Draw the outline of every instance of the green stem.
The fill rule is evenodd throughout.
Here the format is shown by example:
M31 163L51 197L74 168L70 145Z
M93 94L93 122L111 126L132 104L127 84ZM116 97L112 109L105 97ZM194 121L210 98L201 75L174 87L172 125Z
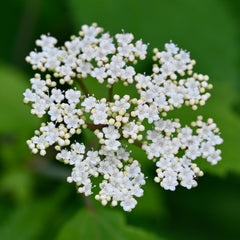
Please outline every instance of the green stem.
M85 204L87 208L90 212L95 212L96 211L95 208L92 203L89 197L87 197L83 194L82 193L82 197Z
M135 140L134 143L135 145L141 148L142 148L142 143L139 141Z
M100 130L108 125L104 124L100 124L96 125L92 123L86 123L88 128L88 129L93 130L99 129Z
M113 98L113 85L111 85L111 87L109 89L109 102L112 102Z
M90 95L89 91L88 90L82 80L83 79L77 78L76 78L81 88L86 96Z

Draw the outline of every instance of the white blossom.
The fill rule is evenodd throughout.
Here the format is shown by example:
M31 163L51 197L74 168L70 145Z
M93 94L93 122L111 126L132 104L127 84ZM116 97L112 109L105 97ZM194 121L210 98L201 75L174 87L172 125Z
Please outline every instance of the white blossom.
M76 183L77 191L88 196L94 193L96 199L104 205L109 203L113 206L119 205L126 211L131 211L137 204L136 198L143 196L142 186L147 183L139 162L152 160L156 165L156 176L154 180L164 189L174 191L178 185L190 189L197 186L196 178L204 174L197 165L198 158L204 158L213 166L221 160L221 151L216 147L223 142L217 126L211 118L204 122L202 116L198 116L197 120L188 125L181 126L180 119L167 118L168 112L185 105L191 107L194 111L199 106L203 106L211 94L207 92L212 88L208 76L194 72L195 60L190 59L190 53L181 49L173 42L165 43L165 51L154 50L152 74L138 73L135 66L138 60L146 59L148 45L141 40L134 41L133 33L119 33L113 37L95 24L91 26L83 25L78 36L74 36L61 47L56 46L57 39L49 35L42 35L36 43L40 50L33 51L25 58L37 72L30 80L31 87L24 92L24 103L28 103L31 107L31 113L42 119L45 114L48 122L43 122L32 138L26 141L33 154L39 153L44 156L48 147L54 146L57 152L56 159L73 167L67 181ZM147 155L141 159L136 160L132 145L140 147ZM83 133L94 138L87 142L80 142L78 135ZM126 87L126 93L118 92L120 84ZM99 90L94 92L102 84L106 87L106 91ZM96 193L95 182L100 182ZM90 84L94 89L87 89ZM98 181L92 179L100 177Z

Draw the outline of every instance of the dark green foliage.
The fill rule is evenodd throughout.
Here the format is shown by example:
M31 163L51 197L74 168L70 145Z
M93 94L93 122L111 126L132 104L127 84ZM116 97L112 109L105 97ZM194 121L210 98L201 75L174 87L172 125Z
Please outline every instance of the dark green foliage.
M106 240L158 240L162 239L177 240L219 239L238 240L240 235L239 223L240 217L240 115L240 19L239 14L240 6L237 1L217 0L171 0L124 0L120 1L108 0L72 0L64 1L16 0L12 2L2 2L1 27L0 104L1 108L0 121L0 240L36 240L40 239L75 240L101 239ZM30 108L22 103L22 94L28 85L28 80L34 75L29 66L24 62L24 58L34 47L34 41L43 33L50 33L58 38L61 43L69 38L70 34L77 34L82 24L89 24L96 22L112 35L123 30L134 33L135 39L142 38L144 42L150 42L150 49L157 47L161 50L165 42L172 40L181 47L190 51L192 58L197 60L196 71L209 75L214 87L211 92L212 96L205 106L194 112L185 107L169 114L170 118L179 117L183 125L195 120L197 115L202 114L204 118L213 117L221 130L224 142L221 148L223 159L217 166L211 166L201 159L199 164L206 174L198 180L199 186L195 189L188 191L180 187L176 192L167 192L152 180L155 175L155 167L137 147L131 147L135 157L141 162L148 178L144 187L145 193L132 213L124 213L119 209L104 208L92 198L91 200L96 212L90 211L85 205L81 195L77 194L74 184L65 183L70 169L53 159L54 153L51 148L46 158L31 155L25 142L39 126L41 121L30 114ZM150 73L151 69L151 54L149 50L147 61L139 62L138 71ZM97 96L105 93L103 88L96 89L96 85L89 80L88 89L95 89ZM122 95L131 89L119 86ZM89 133L81 137L89 142Z

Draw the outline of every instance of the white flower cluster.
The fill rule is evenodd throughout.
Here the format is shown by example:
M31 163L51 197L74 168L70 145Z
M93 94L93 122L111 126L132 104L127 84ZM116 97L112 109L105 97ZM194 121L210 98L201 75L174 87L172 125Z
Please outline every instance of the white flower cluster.
M215 150L215 145L222 144L222 139L216 133L219 131L212 119L208 119L207 123L202 122L202 118L200 115L197 121L191 123L192 127L196 128L196 134L193 134L193 130L187 126L181 128L178 118L174 121L161 119L155 122L154 123L154 130L147 130L147 140L150 141L144 143L143 148L146 152L149 159L157 159L156 166L158 167L157 172L157 177L155 177L155 181L160 183L161 186L165 189L174 191L179 181L182 186L189 189L198 185L194 178L198 176L202 176L203 172L197 166L197 164L192 162L199 157L205 158L214 166L220 159L221 150Z
M221 151L214 148L222 142L216 125L211 118L205 123L200 115L196 122L191 122L191 128L187 126L182 127L178 119L171 120L166 118L168 111L179 108L184 104L196 110L198 105L204 105L210 94L206 91L213 87L208 82L208 76L192 72L195 61L190 59L190 53L180 49L172 42L165 44L165 51L160 52L155 48L153 60L158 62L153 67L153 73L149 75L136 73L134 66L138 59L145 59L147 51L147 45L140 40L133 43L134 36L129 33L116 34L114 39L94 23L92 26L83 25L78 37L74 36L61 47L56 47L57 40L53 37L44 35L35 44L41 48L40 52L33 51L26 59L32 65L34 70L45 73L44 79L38 72L31 80L31 89L27 89L24 93L24 102L32 105L31 113L41 118L46 115L48 119L27 143L32 152L45 155L47 147L54 145L57 152L56 159L72 166L72 172L67 181L76 183L78 192L83 193L87 196L92 194L95 187L100 191L94 197L104 205L110 202L112 206L116 206L119 202L125 211L130 211L136 206L137 202L135 198L143 195L142 187L145 183L145 178L139 162L133 158L134 154L131 150L131 144L135 144L145 151L148 158L157 164L157 175L154 179L165 189L174 190L179 183L189 189L197 185L196 177L204 175L195 162L198 157L204 158L214 166L221 158ZM108 89L108 96L98 99L86 87L87 77L91 77L101 84L105 84ZM132 84L136 87L137 98L129 95L113 94L113 84L121 80L125 86ZM90 149L87 144L77 142L77 136L85 129L89 129L96 135L97 145ZM103 179L97 187L94 183L94 178ZM146 129L146 123L150 124L150 130Z
M147 45L142 43L142 40L138 40L134 45L132 42L133 38L133 34L128 33L124 34L116 34L115 38L117 42L117 47L113 38L107 33L101 34L104 30L94 24L91 26L84 25L79 33L80 37L73 36L71 41L65 42L65 46L60 49L54 46L58 42L54 37L42 35L40 40L35 41L37 46L41 47L42 51L38 52L33 51L25 60L32 64L34 69L38 69L42 71L50 70L54 72L54 77L60 78L60 83L63 84L66 82L73 85L73 78L78 77L85 78L88 74L97 79L99 83L103 83L105 79L111 84L115 83L120 79L126 82L133 83L133 77L135 73L133 66L129 66L126 62L134 63L136 62L136 58L145 59L147 47Z

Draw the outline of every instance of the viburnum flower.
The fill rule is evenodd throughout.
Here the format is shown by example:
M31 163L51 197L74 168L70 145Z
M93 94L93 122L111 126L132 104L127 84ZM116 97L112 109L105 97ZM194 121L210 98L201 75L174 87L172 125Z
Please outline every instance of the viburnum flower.
M112 37L96 24L91 26L83 25L78 36L74 36L61 47L56 47L57 39L49 35L42 35L40 39L35 42L40 51L32 51L26 59L37 72L30 81L32 87L24 92L24 102L32 105L31 113L40 118L48 116L47 121L42 123L40 129L35 131L35 135L26 142L34 154L39 153L44 156L49 146L54 146L57 152L56 159L72 166L72 174L67 178L67 182L75 182L79 193L83 193L87 196L97 192L95 198L105 205L110 202L113 207L119 204L126 211L131 211L137 204L136 198L143 195L142 187L147 180L142 171L140 162L134 158L134 153L130 151L128 145L136 144L146 153L145 159L151 160L157 167L155 180L164 189L174 191L179 184L188 189L197 186L196 178L204 174L197 165L197 158L205 158L210 164L215 165L221 160L221 150L214 148L223 141L219 135L219 129L210 117L205 123L201 115L189 126L181 125L180 119L167 119L167 113L184 105L196 110L199 105L203 106L210 96L208 91L213 86L207 82L210 78L206 75L195 73L193 69L196 62L190 58L190 53L181 49L172 42L165 44L165 50L161 51L154 49L153 63L153 69L150 75L138 73L134 67L138 60L145 60L148 45L139 40L135 41L132 33L120 33ZM98 84L104 84L108 90L108 95L98 99L86 86L89 76ZM90 147L85 143L77 141L76 135L80 134L88 128L95 134L98 144ZM116 87L113 94L113 85L121 81L126 88L126 94L118 93ZM130 84L135 86L137 98L130 95L127 88ZM94 189L93 179L99 177L103 181Z

